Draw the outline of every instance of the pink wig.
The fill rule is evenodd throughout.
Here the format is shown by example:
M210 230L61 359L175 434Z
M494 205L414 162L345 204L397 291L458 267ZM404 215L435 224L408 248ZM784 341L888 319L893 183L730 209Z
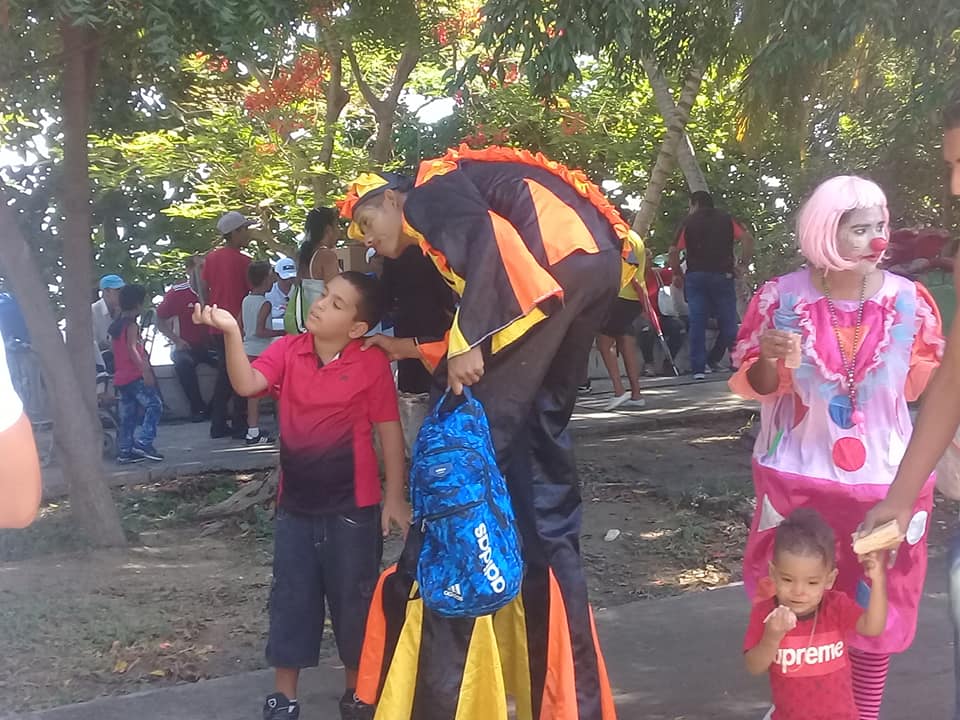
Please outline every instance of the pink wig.
M827 271L841 271L853 269L857 264L844 259L839 252L837 238L839 225L844 215L852 210L876 207L882 208L885 221L890 221L886 197L880 187L873 182L856 176L836 176L819 185L801 209L798 220L798 238L801 252L814 267Z

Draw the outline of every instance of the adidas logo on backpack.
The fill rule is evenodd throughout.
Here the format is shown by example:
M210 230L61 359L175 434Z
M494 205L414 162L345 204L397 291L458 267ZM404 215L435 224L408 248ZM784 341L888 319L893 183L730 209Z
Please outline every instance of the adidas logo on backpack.
M463 597L461 591L460 584L456 583L447 588L443 593L444 596L451 598L459 602L463 602Z

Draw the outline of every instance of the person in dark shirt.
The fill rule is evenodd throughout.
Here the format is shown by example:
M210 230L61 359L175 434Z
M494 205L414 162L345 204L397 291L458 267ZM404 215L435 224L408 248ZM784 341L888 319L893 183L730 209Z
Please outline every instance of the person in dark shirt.
M674 274L683 276L689 312L690 359L695 379L700 380L720 362L724 353L732 346L737 334L738 322L735 280L751 262L753 255L753 238L745 228L725 211L715 208L712 196L708 192L699 191L692 194L690 200L690 212L678 230L676 244L671 250ZM711 315L717 317L720 335L708 359L706 348L706 322ZM686 275L681 272L680 255L684 250L686 254ZM737 240L741 243L742 249L738 263L734 250Z
M420 341L432 341L443 337L452 322L456 305L454 294L432 263L418 247L409 247L396 259L384 258L381 282L386 304L394 323L395 337L416 338ZM432 385L432 375L419 359L400 359L398 363L398 387L401 392L412 393L429 393Z

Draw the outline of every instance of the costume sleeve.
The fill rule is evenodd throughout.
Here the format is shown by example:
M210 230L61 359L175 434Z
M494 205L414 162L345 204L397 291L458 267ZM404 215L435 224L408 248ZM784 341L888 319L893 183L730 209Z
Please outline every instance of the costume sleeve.
M266 393L278 395L284 378L286 357L290 343L300 336L287 336L278 339L269 345L252 363L252 367L263 375L267 381L268 387Z
M374 424L396 421L400 419L398 406L397 391L390 364L386 356L379 349L373 348L367 351L371 356L367 361L371 363L372 369L373 381L367 391L367 406L369 410L369 421Z
M453 357L464 353L518 320L538 311L538 304L552 297L562 297L562 288L531 253L514 225L505 217L494 212L472 181L462 172L456 170L431 179L410 193L404 208L405 219L426 245L426 249L441 273L448 277L462 299L450 330L447 356Z
M922 395L933 373L942 361L944 349L944 341L940 314L935 301L926 288L921 283L916 283L917 295L914 342L911 351L910 366L906 382L905 393L908 401L915 401Z
M747 372L760 358L760 338L765 331L774 327L774 312L780 305L779 287L777 281L773 280L764 284L751 300L742 323L732 357L733 365L738 369L729 382L729 386L733 392L747 399L761 400L765 397L775 397L789 392L792 386L792 374L781 361L778 365L780 381L777 389L770 396L762 396L753 389L747 377Z

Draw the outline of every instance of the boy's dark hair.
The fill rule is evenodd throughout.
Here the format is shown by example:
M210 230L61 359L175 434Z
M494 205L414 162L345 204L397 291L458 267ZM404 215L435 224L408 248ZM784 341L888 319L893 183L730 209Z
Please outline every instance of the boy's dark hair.
M248 267L247 274L247 279L251 288L256 288L262 285L269 275L272 269L270 263L263 261L251 262Z
M944 109L943 114L943 119L944 131L960 129L960 88Z
M776 531L773 551L774 559L782 552L788 552L796 555L815 556L820 557L830 569L835 568L835 535L833 530L816 510L809 508L799 508L791 513L779 526Z
M121 311L131 311L136 309L144 304L146 296L146 290L142 285L136 284L129 284L120 289L119 298L119 302Z
M690 196L690 203L694 208L702 209L715 208L714 201L711 194L705 191L695 191Z
M355 288L360 296L358 304L356 320L366 323L371 329L379 323L384 313L384 304L382 288L378 277L355 271L344 271L340 276Z

